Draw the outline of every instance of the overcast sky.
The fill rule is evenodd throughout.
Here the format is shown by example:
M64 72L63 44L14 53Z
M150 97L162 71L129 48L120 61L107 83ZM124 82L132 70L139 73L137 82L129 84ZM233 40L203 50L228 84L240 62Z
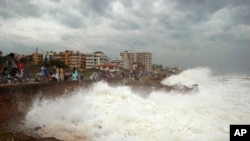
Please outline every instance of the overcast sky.
M34 52L38 46L38 52L45 51L55 51L57 52L67 50L79 51L82 53L90 53L96 51L103 51L106 55L112 59L118 58L120 52L126 50L143 51L152 52L153 58L153 63L160 64L164 66L179 66L183 68L191 68L199 66L212 68L210 69L223 72L246 73L250 73L250 0L0 0L0 49L5 54L12 52L16 52L22 54L28 54Z

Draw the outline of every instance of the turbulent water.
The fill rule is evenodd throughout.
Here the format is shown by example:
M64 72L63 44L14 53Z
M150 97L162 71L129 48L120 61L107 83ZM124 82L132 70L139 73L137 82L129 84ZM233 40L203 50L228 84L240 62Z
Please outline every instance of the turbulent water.
M86 89L83 88L69 95L54 99L42 99L34 101L34 104L26 116L24 128L28 130L40 127L36 132L43 137L47 137L52 136L62 140L73 141L83 140L94 141L175 141L225 141L229 140L229 124L250 124L250 76L244 76L229 75L225 76L214 76L208 68L197 68L184 71L180 74L169 78L162 81L162 84L168 85L173 84L199 84L199 91L195 93L184 94L175 92L154 91L145 97L137 91L133 92L129 86L111 86L103 82L99 82L93 85L93 87Z

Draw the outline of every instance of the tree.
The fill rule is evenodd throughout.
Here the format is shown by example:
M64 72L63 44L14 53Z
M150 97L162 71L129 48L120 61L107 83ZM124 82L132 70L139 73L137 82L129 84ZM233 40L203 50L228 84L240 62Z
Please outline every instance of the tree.
M0 64L5 65L6 65L7 60L8 60L9 55L4 55L6 56L0 57Z
M63 61L59 60L52 60L50 65L53 66L55 66L59 68L67 68L68 67Z
M24 57L22 59L21 57L19 61L23 63L24 64L30 64L30 60Z
M48 64L48 60L47 55L44 60L44 63L47 64Z

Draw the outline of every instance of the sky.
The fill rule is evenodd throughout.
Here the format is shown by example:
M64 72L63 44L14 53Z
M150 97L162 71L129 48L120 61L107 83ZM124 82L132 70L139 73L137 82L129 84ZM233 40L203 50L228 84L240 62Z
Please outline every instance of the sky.
M29 54L35 52L38 47L38 52L47 51L53 51L57 52L66 50L79 51L82 53L91 53L95 51L103 51L105 55L112 59L118 58L120 53L126 50L152 52L152 63L171 67L178 66L184 69L198 67L208 67L217 72L230 73L250 73L250 0L0 0L0 49L5 54L12 52L16 52L20 54Z

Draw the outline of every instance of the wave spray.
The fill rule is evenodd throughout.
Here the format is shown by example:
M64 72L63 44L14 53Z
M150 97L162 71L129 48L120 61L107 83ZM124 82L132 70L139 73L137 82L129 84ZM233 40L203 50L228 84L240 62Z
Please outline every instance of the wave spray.
M123 140L130 141L143 141L147 140L154 141L192 141L196 140L211 141L225 141L229 140L229 124L245 124L250 123L250 95L249 93L250 77L226 76L213 76L211 72L208 68L195 68L184 71L180 74L163 80L161 83L166 85L173 84L199 84L199 91L194 94L191 93L187 94L179 93L174 91L168 92L159 90L155 90L146 96L144 96L138 91L134 91L128 86L112 86L104 82L95 83L91 88L82 88L79 90L55 99L36 99L26 116L24 124L24 129L32 130L38 127L37 134L43 137L54 137L62 140L73 141L89 140L90 141L108 141L115 140L119 141Z

